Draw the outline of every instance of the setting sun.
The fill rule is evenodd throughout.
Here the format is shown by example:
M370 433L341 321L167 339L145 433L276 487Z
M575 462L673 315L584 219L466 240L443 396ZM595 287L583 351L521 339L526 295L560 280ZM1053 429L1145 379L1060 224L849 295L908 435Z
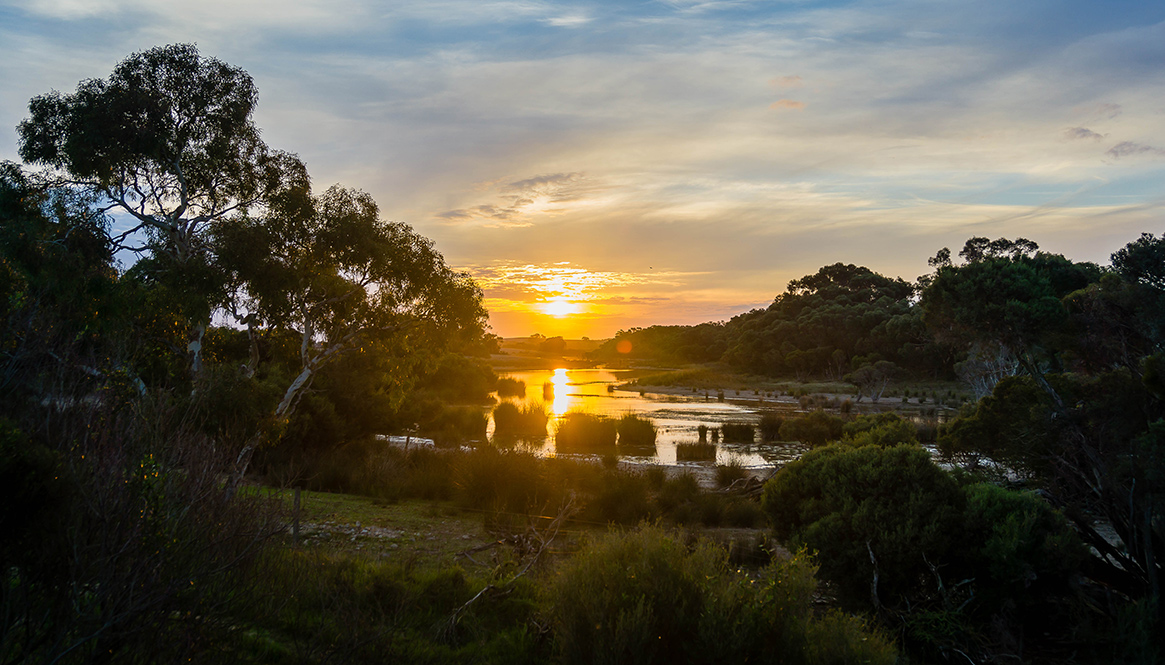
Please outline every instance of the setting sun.
M545 314L556 317L562 317L581 312L582 308L581 304L572 302L563 298L557 298L543 304L542 309Z

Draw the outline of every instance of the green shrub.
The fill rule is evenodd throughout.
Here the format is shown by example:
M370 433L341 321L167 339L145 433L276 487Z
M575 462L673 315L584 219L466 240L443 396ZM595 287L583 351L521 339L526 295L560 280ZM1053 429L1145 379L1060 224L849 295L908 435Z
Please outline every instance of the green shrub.
M612 448L616 445L617 432L615 422L607 417L581 412L571 412L564 415L557 425L556 446L557 451L576 452L599 452Z
M515 397L524 398L526 395L526 385L524 381L508 377L502 377L497 380L497 392L499 397Z
M625 414L617 422L616 426L618 437L618 446L623 447L650 448L654 449L657 435L655 426L651 420L632 414Z
M733 459L726 464L718 464L716 467L716 482L719 487L726 487L738 480L749 477L749 473L738 460Z
M480 441L486 439L486 434L488 418L480 408L471 406L443 407L437 415L422 428L422 433L431 437L438 446L443 447L458 445L471 440Z
M547 423L549 418L544 406L540 404L527 404L520 407L510 402L503 402L494 407L493 414L495 435L529 437L540 437L545 436Z
M827 414L821 411L817 411L805 416L787 419L780 427L780 436L782 440L791 441L799 441L814 447L824 445L829 442L838 440L842 434L842 429L845 421L841 418Z
M946 565L961 526L964 498L955 480L934 464L926 452L914 446L848 448L832 446L811 451L783 468L766 484L762 505L771 518L778 537L820 552L821 575L837 585L840 597L849 606L869 607L874 571L870 551L877 560L879 597L883 603L894 606L918 593L929 571L927 560L936 565Z
M715 460L716 456L717 448L716 444L704 443L680 443L676 445L676 453L677 461L686 461Z
M725 442L750 443L754 442L755 433L755 429L752 424L744 423L724 423L721 428L723 436Z
M876 445L882 447L890 447L902 444L918 444L917 427L909 421L893 413L888 412L875 415L863 415L843 425L844 442L857 447L868 445Z
M773 441L780 440L780 429L785 419L777 413L768 412L762 415L759 426L761 436L763 441Z
M703 541L689 549L657 527L642 527L635 532L610 534L593 542L563 564L543 590L542 599L561 661L566 664L607 662L650 663L697 662L720 663L894 663L896 653L884 638L865 629L861 623L834 613L818 620L813 614L814 568L802 554L773 564L753 576L742 574L729 567L726 549Z
M556 505L561 498L561 489L552 487L543 481L542 462L531 454L483 447L458 456L454 471L455 484L458 503L467 508L522 514L534 511L537 515L543 506L550 504Z
M647 479L639 474L633 474L610 470L605 470L599 480L598 485L591 488L590 497L584 507L582 517L593 522L632 525L651 516L652 508L649 498Z

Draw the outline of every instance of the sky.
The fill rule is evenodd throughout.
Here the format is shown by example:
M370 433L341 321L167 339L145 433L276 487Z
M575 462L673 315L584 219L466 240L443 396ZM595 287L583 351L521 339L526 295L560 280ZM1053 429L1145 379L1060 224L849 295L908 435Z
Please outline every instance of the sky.
M320 192L335 182L371 193L386 218L405 222L433 240L450 265L473 275L483 288L494 334L604 338L631 327L720 321L770 302L789 282L834 262L853 263L911 281L928 271L926 260L944 246L957 252L968 237L1025 237L1070 259L1108 264L1110 254L1143 233L1165 233L1165 3L1156 0L1091 2L1042 0L716 1L613 2L290 0L0 0L0 159L18 160L15 126L26 116L28 99L54 89L70 93L82 79L106 77L127 54L182 41L252 74L261 96L254 118L269 146L300 155Z

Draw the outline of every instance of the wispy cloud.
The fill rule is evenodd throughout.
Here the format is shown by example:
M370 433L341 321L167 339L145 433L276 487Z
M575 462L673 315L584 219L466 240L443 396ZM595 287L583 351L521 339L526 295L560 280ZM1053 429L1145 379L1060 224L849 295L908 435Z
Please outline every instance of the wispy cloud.
M0 83L0 159L16 159L14 129L32 96L107 74L127 54L161 43L186 41L253 74L262 96L256 119L269 143L304 157L317 184L340 182L372 192L387 217L411 222L457 265L489 266L498 257L537 267L565 262L588 273L649 276L661 272L684 277L595 284L592 296L634 302L652 317L722 318L723 307L767 302L789 281L840 259L908 278L926 271L925 257L974 235L1026 235L1052 250L1098 261L1142 231L1165 232L1161 195L1165 38L1165 4L1128 1L1117 8L1075 1L1052 17L1044 5L1001 0L937 3L897 0L832 3L677 0L571 5L540 0L438 0L377 3L366 0L207 0L195 4L139 0L0 0ZM512 283L514 302L531 297L530 284Z
M581 173L555 173L536 176L491 187L495 202L441 212L436 217L454 222L480 221L491 227L523 227L532 225L539 216L553 216L568 211L569 204L577 203L598 189Z
M1106 152L1109 156L1117 159L1131 156L1149 154L1158 155L1165 155L1165 149L1131 141L1125 141L1115 145Z
M782 109L799 110L804 109L806 105L804 102L788 99L781 99L769 105L771 109Z
M1064 130L1064 135L1066 138L1074 140L1087 139L1098 141L1105 137L1101 134L1084 127L1073 127Z

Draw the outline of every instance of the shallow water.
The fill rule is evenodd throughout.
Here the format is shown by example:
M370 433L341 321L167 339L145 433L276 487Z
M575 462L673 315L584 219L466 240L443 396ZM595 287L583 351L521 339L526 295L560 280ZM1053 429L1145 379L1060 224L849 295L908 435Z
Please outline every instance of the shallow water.
M618 418L628 413L651 419L657 428L656 453L644 455L620 455L621 459L631 462L676 466L706 466L736 462L749 469L765 469L795 459L806 449L798 443L760 443L759 430L753 443L717 443L715 460L697 461L676 461L676 445L680 443L697 443L697 429L701 424L714 428L726 423L748 423L756 426L760 419L760 410L741 404L717 401L715 396L706 397L703 393L687 395L663 395L610 388L635 377L629 370L585 369L559 369L555 370L500 372L502 376L524 381L527 389L525 398L499 398L503 401L543 403L551 417L546 439L520 442L519 445L541 455L552 456L557 454L552 434L560 417L573 410ZM488 425L488 435L493 438L492 417ZM550 385L544 394L544 384Z

